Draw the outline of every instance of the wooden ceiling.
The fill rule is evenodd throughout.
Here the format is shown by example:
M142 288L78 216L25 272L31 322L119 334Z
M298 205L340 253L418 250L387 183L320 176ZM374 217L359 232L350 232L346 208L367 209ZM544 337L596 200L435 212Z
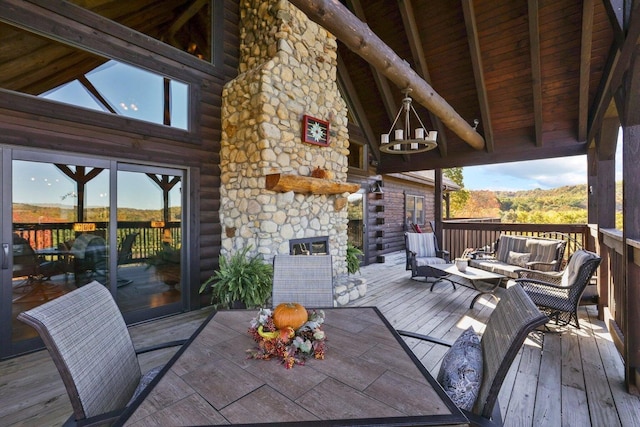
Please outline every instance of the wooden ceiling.
M486 140L483 150L474 149L426 109L414 102L419 115L430 130L439 130L438 149L408 156L379 153L379 135L388 131L401 103L402 90L339 40L339 78L354 116L370 146L371 158L378 163L377 173L387 173L505 162L584 154L610 104L612 94L623 79L624 68L637 41L640 24L623 32L622 13L609 3L629 3L617 0L313 0L314 5L347 7L420 76L471 126L478 119L477 132ZM5 88L36 94L86 72L104 59L88 53L83 54L37 36L26 36L0 26L0 38L8 43L0 43L0 85ZM71 0L76 4L184 50L196 42L206 61L211 54L204 29L209 19L208 0ZM49 68L42 64L55 65L60 80L44 82L42 72ZM634 39L626 34L635 32Z
M477 131L485 138L485 149L475 150L421 106L417 110L426 126L439 131L437 149L424 153L405 155L379 153L377 146L381 132L386 134L400 106L402 91L343 43L339 42L339 76L363 131L370 143L373 159L378 161L378 172L382 173L495 163L586 154L587 140L597 110L602 108L603 96L612 61L620 51L621 40L614 40L613 9L599 0L344 0L344 5L404 60L471 126L478 119Z

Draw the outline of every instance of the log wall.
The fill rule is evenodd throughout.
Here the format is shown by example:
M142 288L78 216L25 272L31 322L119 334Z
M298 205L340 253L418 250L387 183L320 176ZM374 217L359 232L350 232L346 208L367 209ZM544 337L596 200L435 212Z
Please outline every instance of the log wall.
M215 21L222 24L212 30L217 32L223 52L221 64L211 64L75 6L61 2L6 0L0 6L0 17L4 21L75 46L183 81L190 85L194 128L188 132L56 103L0 89L0 144L48 150L54 153L97 156L143 163L190 168L190 204L185 211L189 213L190 232L189 249L191 256L191 308L199 307L201 299L198 293L199 284L217 268L221 234L218 212L220 205L220 181L219 158L221 127L221 95L223 85L237 75L238 53L238 4L234 1L223 1L223 18Z

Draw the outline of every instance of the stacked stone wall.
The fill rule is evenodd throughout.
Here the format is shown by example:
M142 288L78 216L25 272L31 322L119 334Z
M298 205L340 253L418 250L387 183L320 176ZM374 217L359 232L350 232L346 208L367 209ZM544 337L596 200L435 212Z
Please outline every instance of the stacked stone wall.
M345 195L324 195L274 192L265 189L265 175L280 173L308 176L317 166L327 171L330 179L346 182L348 167L347 109L336 84L337 62L337 46L335 37L313 22L286 1L241 1L241 39L239 76L224 87L223 95L221 157L221 193L222 255L228 255L250 244L253 253L260 253L266 261L279 253L289 253L289 239L328 236L330 253L334 256L334 274L346 274L347 210L334 208L335 199ZM325 147L302 142L301 132L304 114L330 122L329 146Z

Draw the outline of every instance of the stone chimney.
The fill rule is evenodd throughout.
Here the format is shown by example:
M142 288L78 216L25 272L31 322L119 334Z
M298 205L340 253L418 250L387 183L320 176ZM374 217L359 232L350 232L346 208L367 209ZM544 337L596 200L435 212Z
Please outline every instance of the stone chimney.
M221 170L221 198L220 217L222 228L222 255L228 255L250 245L252 253L260 253L266 261L278 254L289 253L289 240L328 235L330 253L334 258L334 275L346 274L347 218L346 193L340 183L346 183L348 167L347 107L339 92L336 80L337 68L337 45L335 37L313 22L287 1L240 0L240 53L239 76L225 86L223 92L220 164ZM337 185L338 191L321 191L283 188L267 189L266 177L280 174L298 182L314 181L310 173L318 167L327 172L323 179ZM304 115L329 122L329 146L311 144L302 141L302 124Z

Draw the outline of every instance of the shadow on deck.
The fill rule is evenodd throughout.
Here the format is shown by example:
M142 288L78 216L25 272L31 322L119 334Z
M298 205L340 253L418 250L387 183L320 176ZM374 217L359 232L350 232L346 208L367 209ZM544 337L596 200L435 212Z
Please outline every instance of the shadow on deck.
M554 328L549 332L532 334L515 360L502 388L499 399L506 426L634 426L640 418L640 399L625 392L623 384L623 364L603 323L597 320L595 306L584 306L579 311L582 329ZM362 269L360 274L367 279L367 294L350 305L377 306L395 327L431 335L452 341L470 325L480 332L495 305L491 298L481 298L471 311L468 307L476 292L461 285L455 292L448 283L440 283L432 293L424 282L411 280L409 271L405 271L404 251L387 255L385 264L373 264ZM0 362L0 426L28 426L61 425L72 412L61 380L47 352L41 351ZM212 310L204 309L129 327L136 346L145 346L158 342L188 337ZM407 343L435 377L445 348L407 338ZM143 371L169 359L174 350L167 350L142 359Z

